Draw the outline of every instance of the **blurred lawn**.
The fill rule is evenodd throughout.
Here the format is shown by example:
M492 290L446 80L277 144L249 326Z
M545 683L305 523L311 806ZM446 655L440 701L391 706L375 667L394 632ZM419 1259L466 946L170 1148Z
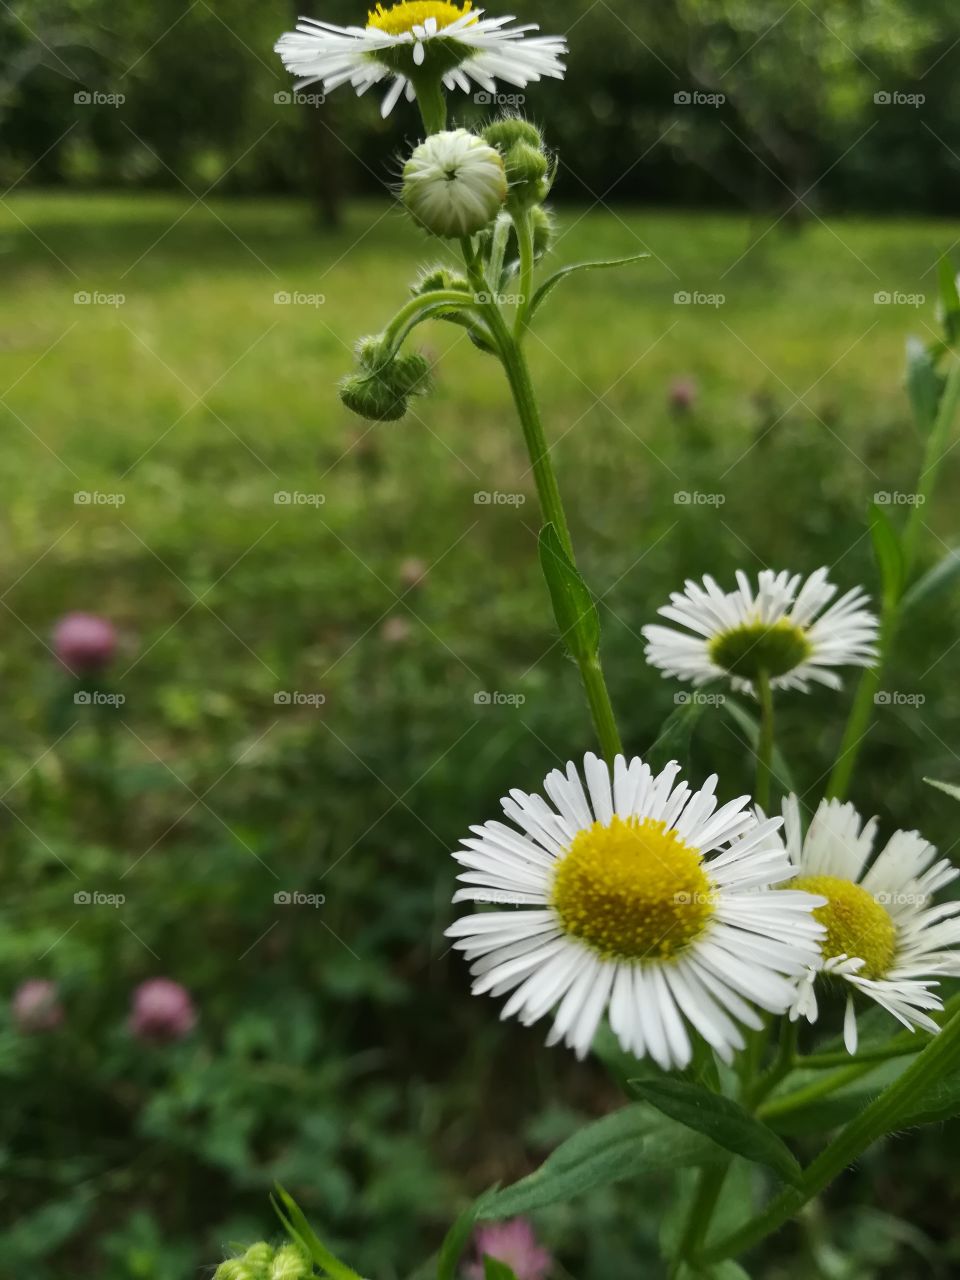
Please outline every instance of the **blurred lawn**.
M35 1275L129 1275L128 1256L153 1258L143 1276L189 1275L245 1226L269 1231L264 1189L282 1175L316 1215L361 1244L351 1260L387 1278L434 1240L459 1190L525 1171L580 1109L611 1105L602 1077L540 1050L540 1034L497 1024L493 1003L467 1000L465 971L442 941L454 872L446 851L468 823L490 817L505 786L534 787L550 766L591 744L573 670L559 655L536 565L536 498L499 370L457 331L435 324L420 331L437 362L437 392L402 423L373 427L349 416L333 393L356 337L384 325L430 246L387 204L352 207L340 232L317 233L299 204L26 194L0 205L0 412L3 416L4 632L0 784L11 929L0 943L0 971L9 987L35 971L66 983L79 1039L51 1057L4 1030L0 1071L27 1099L5 1134L4 1173L14 1213L67 1203L61 1238L85 1241L62 1271L56 1232L34 1222L6 1249ZM629 748L646 749L674 705L674 687L643 667L638 630L686 575L831 564L842 587L874 580L863 513L876 491L913 491L918 448L900 384L905 334L933 332L934 264L955 238L948 224L841 220L791 233L729 216L563 209L556 262L650 250L649 262L564 285L529 348L585 574L603 600L606 661ZM926 698L924 705L887 707L867 744L856 795L888 825L919 826L948 850L955 840L952 803L920 785L924 774L956 778L958 604L943 598L906 630L886 687ZM104 612L121 626L124 650L111 681L126 703L98 719L76 708L45 647L53 620L69 608ZM131 985L159 971L188 983L202 1011L199 1043L146 1063L121 1034ZM615 1275L657 1225L629 1225L610 1198L552 1224L584 1280ZM784 699L782 747L812 803L838 738L845 703L826 693ZM695 773L721 758L725 795L750 784L742 733L720 709L702 721L692 752ZM959 471L949 460L925 555L932 562L950 539ZM78 911L71 896L80 887L127 895L119 914ZM679 417L667 405L670 381L689 375L701 388L696 410ZM275 907L274 892L324 892L324 912ZM879 292L928 295L926 306L876 305ZM725 295L722 306L675 304L678 291ZM281 691L324 695L323 709L274 700ZM424 582L410 589L402 565L413 556L430 566ZM522 706L476 704L481 690L523 696ZM76 492L123 495L123 506L75 503ZM276 503L278 491L323 496L322 505ZM476 504L476 492L522 495L524 503ZM323 295L322 305L276 303L277 293ZM73 301L81 293L125 296L121 306ZM107 1123L117 1135L92 1155L90 1138ZM52 1128L39 1137L32 1116L54 1110Z

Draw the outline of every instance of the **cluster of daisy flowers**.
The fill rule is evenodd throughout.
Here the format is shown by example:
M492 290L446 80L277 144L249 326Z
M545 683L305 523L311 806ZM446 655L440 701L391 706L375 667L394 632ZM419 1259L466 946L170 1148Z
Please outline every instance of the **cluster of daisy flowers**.
M763 1012L817 1021L817 981L843 982L849 993L843 1033L848 1052L857 1051L854 994L869 998L909 1028L937 1032L937 977L960 973L960 902L935 903L932 896L960 875L918 832L897 831L868 868L877 821L864 822L852 805L824 800L803 834L798 797L785 798L782 817L767 818L743 795L720 806L713 775L697 791L681 779L675 761L656 774L638 758L616 757L612 772L594 755L585 756L582 773L572 763L547 775L541 796L514 790L501 802L506 819L477 825L453 856L464 868L454 901L472 901L483 909L456 921L447 931L471 965L474 993L508 997L501 1013L529 1025L552 1013L548 1043L563 1042L583 1057L605 1016L624 1050L669 1069L684 1069L692 1059L695 1032L726 1062L744 1045L743 1028L760 1028ZM750 693L762 671L774 687L806 689L812 681L837 688L839 666L872 664L878 624L859 588L840 597L822 568L809 577L763 571L756 588L740 573L736 590L724 593L710 577L690 583L659 612L685 629L646 627L647 659L667 674L701 684L721 678Z

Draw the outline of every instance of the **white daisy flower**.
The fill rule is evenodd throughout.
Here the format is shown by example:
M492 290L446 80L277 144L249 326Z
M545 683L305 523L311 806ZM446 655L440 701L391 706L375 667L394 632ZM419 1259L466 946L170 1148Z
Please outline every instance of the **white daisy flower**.
M878 1003L911 1031L918 1027L934 1033L940 1028L928 1013L944 1006L933 990L936 975L960 975L960 953L951 949L960 944L960 901L933 904L932 895L958 877L959 872L915 831L897 831L865 872L876 836L876 819L865 823L852 804L827 799L820 804L804 839L796 796L790 795L783 804L785 851L800 873L791 886L827 899L814 913L825 929L820 959L800 985L790 1016L815 1022L819 1014L814 981L825 974L850 984L844 1023L844 1043L851 1054L857 1049L857 1030L853 994L858 991Z
M416 148L404 166L402 196L405 205L420 224L441 237L470 236L490 224L500 210L507 195L507 180L502 158L497 150L465 129L435 133Z
M713 775L698 792L677 778L679 766L673 761L656 776L639 758L616 757L612 782L606 764L590 753L584 759L585 789L574 763L548 774L543 787L549 799L515 790L500 803L514 827L493 820L476 827L453 856L465 867L455 899L524 908L481 912L457 920L446 932L471 961L474 994L511 995L500 1016L516 1015L528 1026L555 1009L548 1044L562 1041L584 1057L604 1013L624 1049L638 1057L648 1055L664 1068L683 1068L692 1060L691 1027L727 1062L744 1043L739 1023L757 1029L762 1022L752 1006L782 1014L794 1003L797 981L817 959L822 929L811 913L823 900L797 890L766 891L795 875L776 832L781 819L756 819L745 795L718 808Z
M869 598L857 587L830 605L838 589L827 580L827 568L819 568L801 586L801 575L761 570L756 592L744 572L736 571L737 590L725 593L708 574L700 583L688 580L682 593L671 593L670 603L657 612L687 630L651 625L643 627L646 660L668 676L690 681L698 686L718 678L728 678L737 690L752 691L760 672L766 672L772 687L807 689L810 680L838 689L842 683L832 668L846 665L871 666L876 658L877 617L865 607Z
M343 26L301 17L294 32L284 33L274 47L288 70L298 76L297 90L320 81L326 94L348 81L359 95L382 81L391 81L380 110L386 118L403 92L410 101L415 97L415 80L432 74L450 90L457 88L469 93L474 85L495 94L498 80L521 88L544 77L563 78L566 43L562 37L530 37L527 33L540 29L536 23L507 26L515 20L512 16L485 18L483 9L473 10L470 0L461 5L442 0L407 0L385 7L380 3L368 13L366 27Z

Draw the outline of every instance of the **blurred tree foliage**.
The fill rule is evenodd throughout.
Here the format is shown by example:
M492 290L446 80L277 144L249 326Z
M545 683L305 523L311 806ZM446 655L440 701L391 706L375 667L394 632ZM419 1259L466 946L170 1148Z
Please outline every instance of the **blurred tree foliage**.
M796 0L680 0L647 9L621 0L556 0L551 6L519 5L519 17L570 34L570 74L566 86L532 86L523 106L534 115L550 114L550 137L565 161L561 198L733 204L803 217L810 206L951 210L960 192L957 158L947 144L960 102L956 65L960 20L949 0ZM329 103L314 106L290 102L290 82L271 49L276 36L293 21L295 7L266 7L251 0L159 0L148 6L119 6L100 0L15 0L0 12L0 180L81 185L189 186L193 192L313 191L328 219L341 192L376 188L394 170L398 138L414 136L418 119L408 106L399 108L400 122L382 122L373 97L357 106L342 89ZM332 22L362 21L362 4L328 0L310 8ZM460 98L455 109L465 121L490 112L491 105ZM95 95L124 95L116 106ZM895 95L923 97L914 106Z

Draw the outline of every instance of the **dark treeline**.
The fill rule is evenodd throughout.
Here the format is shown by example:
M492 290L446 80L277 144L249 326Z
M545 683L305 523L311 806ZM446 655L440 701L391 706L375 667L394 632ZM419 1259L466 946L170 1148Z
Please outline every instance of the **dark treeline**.
M570 34L569 74L566 83L535 86L517 103L506 85L499 103L457 97L454 116L463 123L515 105L550 121L550 135L565 162L559 200L731 205L802 218L818 208L954 212L960 191L956 121L960 118L960 14L949 0L829 0L785 9L780 0L678 0L643 11L626 1L559 0L510 6L520 19ZM265 6L252 0L160 0L130 7L99 0L14 0L0 11L0 181L25 185L214 189L220 193L310 192L329 218L344 195L372 190L395 173L398 149L417 133L417 117L405 104L389 122L380 121L377 100L354 101L350 89L339 89L327 103L295 102L271 43L293 21L295 5ZM366 9L347 0L303 1L302 8L333 21L363 23Z

